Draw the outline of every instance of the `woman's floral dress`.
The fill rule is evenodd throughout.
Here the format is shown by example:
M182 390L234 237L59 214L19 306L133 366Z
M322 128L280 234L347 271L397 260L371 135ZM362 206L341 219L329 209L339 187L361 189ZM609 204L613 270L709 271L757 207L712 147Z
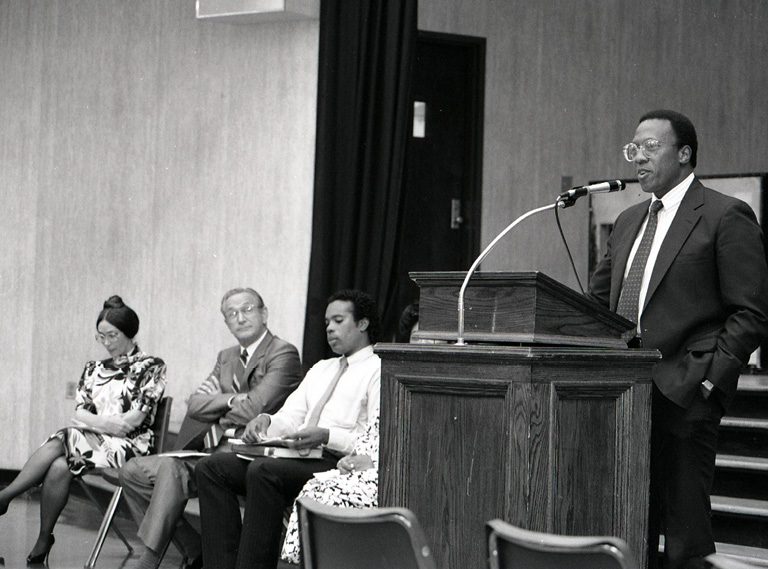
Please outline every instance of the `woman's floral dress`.
M378 415L375 420L370 422L365 431L356 442L353 453L371 456L373 463L373 468L343 474L337 469L326 471L309 480L302 489L297 499L305 496L327 505L348 508L363 508L374 507L378 505L379 420ZM283 560L296 564L300 564L300 553L297 510L294 504L286 532L281 555Z
M83 409L98 415L113 415L137 409L146 413L146 417L140 426L122 438L96 432L85 427L73 426L60 429L47 440L57 438L62 441L69 470L76 476L96 467L121 467L129 458L148 454L153 443L152 427L158 403L163 395L166 383L166 366L162 359L147 355L136 346L129 354L100 361L90 361L86 365L79 382L76 397L76 409Z

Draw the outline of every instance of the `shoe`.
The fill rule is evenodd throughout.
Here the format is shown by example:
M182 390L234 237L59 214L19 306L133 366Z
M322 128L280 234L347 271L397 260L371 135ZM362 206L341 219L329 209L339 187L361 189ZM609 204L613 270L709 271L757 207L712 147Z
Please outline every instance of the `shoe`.
M191 560L189 560L184 564L183 569L203 569L203 559L201 554L195 558Z
M50 553L52 547L55 542L55 538L53 534L50 535L50 540L46 549L46 550L39 554L34 556L30 553L27 557L26 561L28 565L47 564L48 557Z

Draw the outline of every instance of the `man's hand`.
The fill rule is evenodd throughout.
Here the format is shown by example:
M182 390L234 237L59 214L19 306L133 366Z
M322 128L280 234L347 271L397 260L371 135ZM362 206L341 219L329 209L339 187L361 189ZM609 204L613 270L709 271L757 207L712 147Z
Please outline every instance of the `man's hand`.
M266 432L271 422L270 416L267 414L261 414L256 417L247 423L244 432L242 436L242 440L247 443L254 443L266 439Z
M244 401L248 398L248 393L238 393L230 398L227 406L231 409L236 405Z
M196 391L197 394L215 395L223 393L219 380L215 376L211 375L200 385Z
M288 435L284 438L291 440L288 447L294 448L300 451L306 450L308 455L309 449L316 448L328 443L329 437L329 430L317 427L309 427Z

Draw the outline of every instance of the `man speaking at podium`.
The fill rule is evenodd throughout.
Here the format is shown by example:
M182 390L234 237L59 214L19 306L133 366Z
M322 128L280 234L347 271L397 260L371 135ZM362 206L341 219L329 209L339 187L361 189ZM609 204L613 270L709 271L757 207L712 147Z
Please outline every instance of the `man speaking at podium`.
M697 155L697 136L692 122L680 113L662 110L647 113L640 119L633 140L623 148L625 159L634 164L640 186L652 198L619 214L605 253L590 282L589 295L638 325L626 338L630 346L660 350L663 359L653 368L653 388L651 450L651 490L649 524L649 567L674 569L704 567L703 557L715 551L710 519L710 493L713 479L719 422L734 396L741 369L752 353L768 336L768 274L760 226L748 204L704 187L694 175ZM658 557L659 533L665 534L665 564Z

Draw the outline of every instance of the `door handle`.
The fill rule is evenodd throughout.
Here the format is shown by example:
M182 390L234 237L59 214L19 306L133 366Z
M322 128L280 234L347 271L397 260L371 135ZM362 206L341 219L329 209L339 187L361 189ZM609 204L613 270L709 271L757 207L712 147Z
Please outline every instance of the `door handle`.
M465 222L461 214L461 200L454 197L451 201L451 216L450 225L451 229L460 229L462 224Z

